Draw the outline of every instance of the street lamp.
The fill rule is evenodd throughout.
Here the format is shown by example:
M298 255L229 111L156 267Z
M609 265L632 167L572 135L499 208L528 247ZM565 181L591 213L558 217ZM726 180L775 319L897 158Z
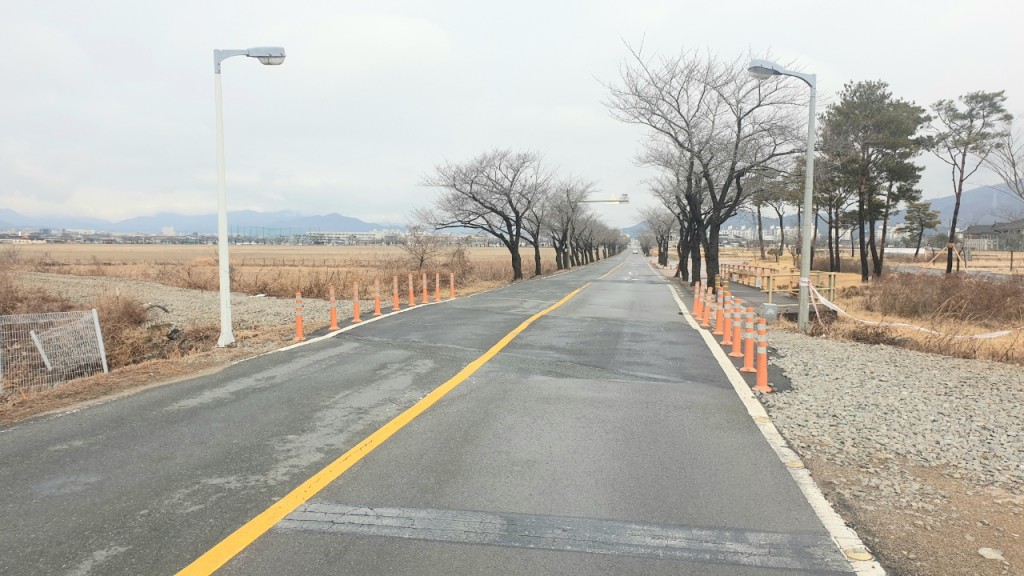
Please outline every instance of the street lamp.
M243 50L214 50L215 99L216 109L217 166L218 174L218 243L221 331L217 347L227 346L235 342L232 329L228 243L227 208L225 185L225 168L223 144L223 121L221 75L221 62L228 58L241 55L256 58L265 65L280 65L285 60L285 50L281 47L256 47Z
M802 212L803 226L799 288L798 328L803 332L807 332L809 321L809 296L811 253L813 226L813 208L812 203L815 132L816 75L788 70L773 62L760 59L752 59L748 68L749 74L759 80L763 80L773 76L789 76L801 79L810 87L808 130L806 160L805 186Z

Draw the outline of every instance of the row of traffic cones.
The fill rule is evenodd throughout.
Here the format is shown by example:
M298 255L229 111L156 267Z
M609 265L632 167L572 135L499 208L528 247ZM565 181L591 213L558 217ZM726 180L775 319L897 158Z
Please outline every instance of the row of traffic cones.
M723 348L731 346L730 357L744 360L739 372L756 373L754 390L761 393L768 393L772 391L768 384L767 365L767 324L765 318L757 318L753 307L744 307L741 299L735 298L726 290L719 289L716 294L710 286L704 286L699 282L695 285L693 309L693 315L702 328L713 329L713 335L722 337L721 342Z
M303 309L302 296L300 292L296 292L295 325L296 330L294 342L305 341L303 323ZM334 285L329 287L330 321L329 331L335 331L339 329ZM359 282L353 285L353 324L361 322L359 290ZM374 317L382 315L381 306L380 282L377 278L374 282ZM414 283L414 274L410 273L408 277L408 297L409 307L417 306L416 293ZM393 276L393 297L392 312L400 310L399 276ZM427 278L427 273L422 273L422 295L421 304L429 303L429 292ZM441 302L440 273L435 273L434 284L434 302ZM449 273L449 299L455 299L455 290L454 275Z

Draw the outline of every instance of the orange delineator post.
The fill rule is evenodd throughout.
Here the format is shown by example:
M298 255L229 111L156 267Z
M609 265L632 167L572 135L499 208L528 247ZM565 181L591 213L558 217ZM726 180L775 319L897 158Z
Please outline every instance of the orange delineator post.
M435 302L441 302L440 291L440 273L435 271Z
M757 372L754 366L755 356L755 343L754 320L755 315L754 308L748 307L745 314L744 331L744 342L745 346L744 359L744 364L740 371L743 372Z
M734 358L741 358L744 356L742 350L742 331L744 314L744 310L742 304L743 300L737 299L735 302L733 326L732 346L732 350L728 355Z
M381 316L381 305L380 290L379 279L375 279L374 288L374 293L375 307L374 316Z
M300 292L296 292L295 316L296 322L296 333L293 341L298 342L304 340L303 327L303 306L301 294Z
M422 303L426 305L429 301L429 293L428 289L427 276L426 272L422 272Z
M408 277L409 301L409 306L411 307L416 305L415 298L415 291L414 287L413 274L409 272Z
M334 331L339 329L337 321L337 314L335 293L335 289L333 285L329 287L330 310L330 323L329 330Z
M723 337L720 342L723 347L732 345L732 326L735 304L733 297L731 295L727 295L726 300L726 308L723 316L724 318Z
M714 325L715 329L713 335L719 336L723 335L724 313L724 305L726 292L720 288L717 296Z
M449 276L450 292L450 299L454 299L455 297L455 289L454 276L453 272L450 272Z
M354 304L353 308L354 314L353 319L353 323L357 323L361 322L360 314L359 283L354 283Z
M393 304L392 308L394 312L400 310L400 302L399 287L397 275L393 276Z
M713 306L712 295L709 287L705 287L704 302L702 306L702 316L701 327L706 328L710 328L710 318Z
M766 320L762 318L758 320L757 339L757 366L756 383L754 390L761 393L769 393L772 391L768 384L767 363L767 329Z
M700 318L702 313L701 305L702 301L701 283L699 281L695 283L694 290L694 295L692 311L694 318Z

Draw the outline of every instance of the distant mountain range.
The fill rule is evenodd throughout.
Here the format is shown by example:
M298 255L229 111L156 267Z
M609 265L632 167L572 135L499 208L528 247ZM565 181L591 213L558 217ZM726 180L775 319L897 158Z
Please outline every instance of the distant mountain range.
M168 213L137 217L115 222L91 218L69 217L27 217L8 209L0 209L0 230L22 229L26 228L60 230L89 230L99 232L122 233L159 234L167 228L172 228L176 234L215 234L217 230L217 214L197 215L193 216ZM404 227L400 225L371 223L334 213L326 215L304 216L291 211L267 212L247 211L229 212L228 220L231 233L256 234L293 233L299 231L348 232L361 232Z
M217 218L215 214L193 216L167 213L132 218L116 222L93 218L71 217L28 217L11 210L0 208L0 230L40 229L63 230L89 230L97 232L159 234L166 228L172 228L176 234L215 234L217 230ZM310 231L335 232L365 232L384 229L405 229L401 224L373 223L335 213L324 215L304 216L292 211L262 212L247 210L229 213L229 226L233 234L285 234ZM1024 218L1024 201L1007 192L1005 186L985 186L964 191L957 227L963 229L973 224L988 224ZM938 230L948 229L956 197L950 196L927 200L933 209L939 212L942 223ZM754 226L753 215L741 213L728 221L727 226ZM796 225L796 207L790 207L785 219L786 226ZM642 222L622 230L625 234L635 235L647 226ZM904 212L900 211L891 218L890 224L902 224ZM777 223L773 214L762 213L767 226Z
M958 229L966 229L969 225L1003 222L1024 218L1024 200L1010 193L1004 185L988 186L970 189L963 192L958 219ZM932 210L939 212L941 223L937 230L948 231L955 204L955 195L923 200L930 203ZM755 226L754 216L744 212L729 220L726 226ZM784 221L786 226L797 226L797 207L789 206ZM775 226L779 221L772 210L761 210L765 226ZM904 223L905 210L901 210L890 218L890 226Z

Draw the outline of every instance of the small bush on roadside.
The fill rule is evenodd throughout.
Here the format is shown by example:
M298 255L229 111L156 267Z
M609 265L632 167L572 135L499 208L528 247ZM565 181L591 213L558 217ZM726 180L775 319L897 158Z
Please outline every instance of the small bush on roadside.
M1015 277L995 280L963 275L932 275L901 273L884 276L873 282L863 296L865 309L880 313L907 318L921 318L969 321L982 325L1012 327L1024 323L1024 279Z
M111 368L120 367L143 361L148 355L148 340L145 327L149 312L142 303L135 298L119 296L106 296L96 301L95 305L104 337L104 342L107 354L108 364Z

